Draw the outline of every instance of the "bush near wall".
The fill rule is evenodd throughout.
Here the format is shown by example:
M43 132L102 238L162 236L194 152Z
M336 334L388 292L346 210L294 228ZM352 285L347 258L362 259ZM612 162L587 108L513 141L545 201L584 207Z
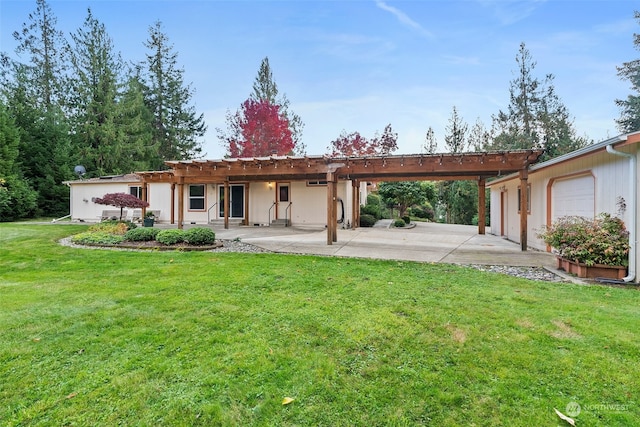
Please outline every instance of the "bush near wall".
M361 214L360 219L360 226L363 227L372 227L374 226L376 222L376 218L373 216L369 214Z

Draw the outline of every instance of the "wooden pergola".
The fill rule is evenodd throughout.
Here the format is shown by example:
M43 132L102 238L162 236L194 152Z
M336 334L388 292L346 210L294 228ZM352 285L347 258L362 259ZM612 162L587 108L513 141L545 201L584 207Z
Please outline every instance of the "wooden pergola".
M229 201L229 183L244 182L248 185L252 182L277 181L327 181L327 245L337 241L337 182L349 179L352 183L353 217L351 222L355 227L359 222L359 183L367 181L471 180L478 182L478 218L478 234L485 234L485 180L504 175L519 172L522 188L527 188L529 166L537 161L544 150L517 150L511 151L447 154L424 154L348 157L306 156L302 157L282 156L212 160L165 161L171 169L166 171L138 172L143 182L143 197L146 197L146 188L149 183L162 182L171 184L171 223L175 223L174 212L177 199L178 228L182 228L184 215L184 185L216 183L224 184L224 200ZM527 245L527 218L526 197L520 197L520 221L521 249L525 252ZM224 227L229 228L228 205L224 210Z

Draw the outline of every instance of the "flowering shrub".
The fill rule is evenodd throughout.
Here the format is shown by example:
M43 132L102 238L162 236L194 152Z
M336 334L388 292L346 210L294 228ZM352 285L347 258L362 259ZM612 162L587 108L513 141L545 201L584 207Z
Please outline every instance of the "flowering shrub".
M616 266L628 266L629 243L628 238L629 234L622 220L603 212L594 219L574 216L568 216L557 219L550 227L545 227L538 233L538 237L544 240L546 244L552 247L557 255L563 258L591 266L597 264Z

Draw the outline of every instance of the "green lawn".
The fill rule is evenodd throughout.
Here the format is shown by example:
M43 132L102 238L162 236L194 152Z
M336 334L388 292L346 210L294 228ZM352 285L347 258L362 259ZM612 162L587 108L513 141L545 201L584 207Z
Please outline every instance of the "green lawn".
M0 425L191 425L338 426L416 425L541 426L567 425L554 414L554 407L565 413L570 401L581 405L577 425L627 426L640 424L640 294L636 289L535 282L450 265L269 254L132 252L80 249L58 246L57 239L84 230L85 226L0 224ZM295 399L283 406L284 397Z

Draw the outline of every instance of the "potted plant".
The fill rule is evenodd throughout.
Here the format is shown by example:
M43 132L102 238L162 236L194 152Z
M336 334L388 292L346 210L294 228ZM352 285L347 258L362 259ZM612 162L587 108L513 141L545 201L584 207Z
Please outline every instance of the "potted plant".
M143 219L143 226L146 227L153 227L154 225L155 218L155 214L151 211L147 211Z
M557 219L551 226L545 227L538 233L538 237L542 239L552 248L558 259L558 267L579 277L585 277L589 278L602 277L621 279L625 276L628 265L629 245L629 234L622 220L607 213L601 213L595 219L573 216L568 216Z

